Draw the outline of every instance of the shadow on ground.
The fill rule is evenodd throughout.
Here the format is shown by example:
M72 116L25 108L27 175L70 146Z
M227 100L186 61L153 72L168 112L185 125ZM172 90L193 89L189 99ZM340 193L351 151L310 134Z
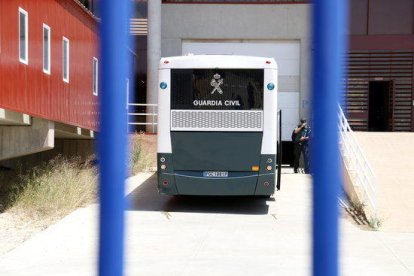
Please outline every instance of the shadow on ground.
M263 198L245 197L237 197L201 196L168 196L159 194L156 187L157 183L157 177L155 174L138 187L127 196L128 205L127 210L132 211L153 211L176 212L205 213L243 214L268 214L269 207L266 201L273 201L273 198L267 199Z

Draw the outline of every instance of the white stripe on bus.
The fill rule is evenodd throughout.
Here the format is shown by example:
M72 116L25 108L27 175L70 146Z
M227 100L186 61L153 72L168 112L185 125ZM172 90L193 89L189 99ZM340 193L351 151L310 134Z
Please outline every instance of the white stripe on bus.
M162 174L177 176L179 176L191 178L199 178L204 179L208 178L209 179L230 179L245 178L254 177L258 177L259 175L240 176L232 177L208 177L192 176L179 174L163 173ZM262 174L259 176L274 175L275 175L275 173L270 173L266 174Z

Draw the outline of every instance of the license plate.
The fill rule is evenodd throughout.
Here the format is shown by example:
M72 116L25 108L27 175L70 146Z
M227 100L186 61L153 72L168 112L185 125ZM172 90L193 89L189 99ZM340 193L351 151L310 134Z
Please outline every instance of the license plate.
M228 177L228 172L226 171L204 171L203 174L204 177Z

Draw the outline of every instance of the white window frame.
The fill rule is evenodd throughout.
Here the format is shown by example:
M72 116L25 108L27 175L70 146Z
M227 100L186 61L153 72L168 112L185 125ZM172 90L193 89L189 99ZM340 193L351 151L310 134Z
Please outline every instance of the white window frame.
M93 89L93 95L98 96L99 74L99 60L95 57L93 57L93 85L92 83Z
M42 47L43 53L43 72L50 75L51 73L51 29L49 25L43 24L42 32L43 36L43 49ZM47 47L47 54L48 68L45 67L45 47ZM45 31L49 32L48 33L48 39L46 44L45 46L45 41L44 39L45 35Z
M69 62L70 64L70 42L68 38L64 37L63 36L62 43L62 71L63 81L67 83L69 83L69 79L70 71L69 72L70 67ZM65 48L65 43L66 41L67 48L66 50ZM65 60L65 56L67 57L66 63ZM65 54L65 51L67 50L67 53ZM67 73L65 77L65 72Z
M29 49L28 51L29 43L29 31L28 16L28 12L22 8L20 7L19 6L18 13L18 41L19 41L18 45L19 49L18 48L19 56L19 60L21 63L28 64L29 58ZM25 17L25 32L24 37L25 35L25 42L24 40L25 46L25 54L24 58L22 58L21 45L21 35L20 30L21 32L20 20L20 16L22 15L26 16Z

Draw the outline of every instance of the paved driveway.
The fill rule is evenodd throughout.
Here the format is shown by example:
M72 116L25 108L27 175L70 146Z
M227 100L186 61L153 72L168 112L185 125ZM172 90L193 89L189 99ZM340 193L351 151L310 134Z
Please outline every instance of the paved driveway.
M191 197L171 197L158 195L155 188L155 177L148 174L142 174L129 180L127 187L129 207L126 213L127 228L126 239L126 275L310 275L311 248L310 244L311 178L305 175L283 174L282 190L269 200L251 198ZM0 261L0 275L95 275L97 244L97 205L92 205L78 210L2 257ZM342 275L413 275L414 267L414 233L383 233L362 230L348 219L343 217L341 221L341 265Z

